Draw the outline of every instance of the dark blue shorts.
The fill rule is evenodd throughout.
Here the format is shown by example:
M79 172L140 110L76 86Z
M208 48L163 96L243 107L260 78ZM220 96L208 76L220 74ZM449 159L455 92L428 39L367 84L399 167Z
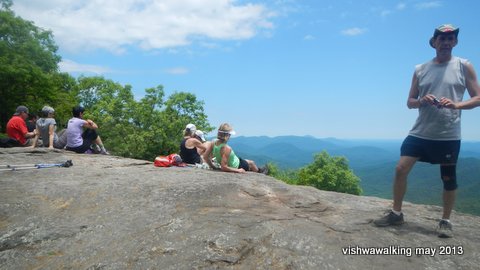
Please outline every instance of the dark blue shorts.
M247 161L239 157L240 162L239 167L239 168L243 168L246 171L250 171L250 169L249 165Z
M83 144L81 146L75 147L66 147L66 150L73 151L77 153L85 153L88 149L89 151L90 147L95 140L97 139L98 135L95 130L91 129L87 129L83 132L82 136L83 140Z
M458 157L460 149L461 141L459 140L440 141L424 139L409 135L403 142L401 148L401 156L419 157L419 161L426 162L433 164L456 164Z

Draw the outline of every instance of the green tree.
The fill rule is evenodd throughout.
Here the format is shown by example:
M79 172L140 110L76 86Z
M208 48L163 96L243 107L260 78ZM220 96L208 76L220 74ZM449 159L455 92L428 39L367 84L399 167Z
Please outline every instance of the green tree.
M11 9L12 1L8 0L0 0L1 5L0 12L0 129L4 130L6 123L18 105L27 105L32 113L37 111L47 104L53 106L73 101L69 89L65 89L66 84L62 84L69 75L58 73L58 64L61 58L56 53L58 48L54 42L51 32L37 27L31 22L16 16Z
M298 181L298 170L289 169L285 170L280 169L277 164L275 164L270 162L266 164L266 165L268 169L268 175L280 180L288 184L296 185Z
M54 86L55 94L46 98L45 104L37 103L39 107L43 107L45 105L49 105L55 108L55 117L58 127L61 128L66 127L67 122L71 117L72 113L72 109L78 102L75 95L75 89L77 89L77 80L67 73L56 73L51 76L51 81Z
M360 195L362 192L360 185L360 180L349 168L348 163L345 157L332 157L325 151L315 155L313 163L301 168L298 173L298 177L297 184L302 185L307 185L315 187L319 189L324 190Z
M123 86L110 80L105 79L102 77L79 77L76 93L78 101L86 110L84 118L94 120L99 126L99 132L107 148L118 155L137 158L142 156L144 149L139 145L137 149L137 141L133 139L138 135L138 126L134 120L134 113L136 106L133 94L129 85Z
M192 122L207 132L214 129L207 123L207 117L203 110L203 102L197 100L193 94L180 92L173 94L164 102L165 93L162 86L146 89L144 97L136 101L129 85L124 86L102 77L81 77L78 81L77 98L86 110L85 118L92 118L99 126L99 132L107 148L114 154L128 157L152 160L159 155L165 155L179 151L179 146L182 136L182 131L186 124Z
M194 123L198 129L208 133L214 129L208 122L207 117L202 106L204 105L203 101L199 101L194 94L183 92L174 92L165 102L165 107L161 114L162 122L162 127L158 127L170 131L166 134L168 137L164 139L163 149L169 149L170 152L179 152L179 145L180 141L183 136L183 131L187 123Z

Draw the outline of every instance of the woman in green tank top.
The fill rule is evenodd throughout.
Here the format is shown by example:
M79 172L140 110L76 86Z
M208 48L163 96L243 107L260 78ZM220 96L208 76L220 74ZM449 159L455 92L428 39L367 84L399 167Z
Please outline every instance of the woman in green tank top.
M230 172L243 173L247 171L250 171L263 173L267 173L266 167L259 169L256 165L254 161L250 160L246 160L241 158L236 155L231 147L227 143L231 135L236 134L232 127L228 123L224 123L219 127L216 140L208 146L203 156L205 161L209 164L211 168L215 168L212 162L212 158L215 158L220 165L220 169L225 172Z

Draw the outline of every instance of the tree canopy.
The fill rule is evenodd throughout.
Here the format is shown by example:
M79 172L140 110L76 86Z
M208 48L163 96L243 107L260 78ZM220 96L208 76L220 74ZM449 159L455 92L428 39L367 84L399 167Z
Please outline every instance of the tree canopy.
M175 92L164 101L165 94L163 86L146 89L144 97L136 101L129 85L124 86L102 77L79 77L76 93L78 101L86 110L84 118L92 118L100 127L99 132L106 146L115 154L122 156L152 160L158 155L163 155L178 152L183 130L188 123L194 123L198 128L208 132L214 129L208 122L203 109L203 102L196 99L195 95L183 92Z
M360 178L357 177L349 167L347 159L344 157L331 157L325 150L323 152L316 154L312 163L296 171L285 171L279 170L277 166L273 164L269 164L269 170L271 175L278 179L290 184L313 186L318 189L359 195L363 192L360 186Z
M65 89L62 84L68 75L58 73L58 64L61 59L56 53L58 48L54 42L52 32L36 27L33 23L15 15L11 9L12 1L6 0L1 0L0 17L0 97L0 126L3 131L9 117L15 112L15 108L19 105L26 105L33 112L37 111L45 104L54 105L70 101L68 93L64 93L70 89Z
M323 151L315 156L312 164L308 165L300 170L298 176L298 184L303 185L310 185L322 190L335 191L353 194L361 195L361 189L359 183L359 179L350 169L347 161L345 157L330 157L327 152Z
M58 72L58 64L61 59L57 54L57 47L54 41L52 32L36 27L33 23L16 16L11 9L12 0L0 0L0 128L4 131L7 122L19 105L26 105L32 113L38 112L45 104L54 107L56 112L55 117L60 128L65 127L74 106L81 105L86 109L85 117L94 120L99 126L99 132L107 148L115 155L153 160L156 155L178 152L183 130L188 123L193 123L200 129L208 133L212 129L203 108L204 104L191 93L177 92L166 98L163 86L146 89L143 97L136 101L130 85L124 86L102 77L81 77L75 80L70 74Z

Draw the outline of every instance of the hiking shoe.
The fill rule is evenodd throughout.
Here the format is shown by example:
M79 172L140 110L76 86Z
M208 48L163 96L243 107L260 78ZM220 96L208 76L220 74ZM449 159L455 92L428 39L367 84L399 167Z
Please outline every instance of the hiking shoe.
M265 166L260 168L259 167L258 173L262 173L263 174L268 175L268 173L269 171L267 166Z
M105 155L110 155L110 153L106 150L100 150L100 154Z
M395 225L400 225L404 223L403 213L399 214L401 215L397 215L392 211L390 210L387 215L379 219L375 220L374 221L373 223L378 227L383 227Z
M91 150L93 154L97 154L101 153L101 149L100 146L96 145L97 144L93 144L91 145L90 146L90 150Z
M438 225L437 231L440 238L451 238L453 235L453 227L451 223L449 221L441 219Z

